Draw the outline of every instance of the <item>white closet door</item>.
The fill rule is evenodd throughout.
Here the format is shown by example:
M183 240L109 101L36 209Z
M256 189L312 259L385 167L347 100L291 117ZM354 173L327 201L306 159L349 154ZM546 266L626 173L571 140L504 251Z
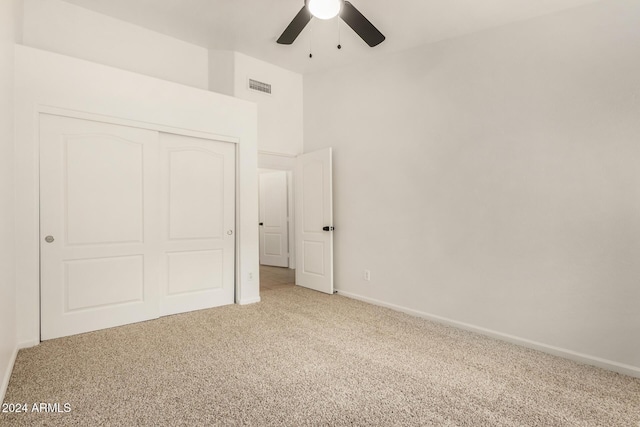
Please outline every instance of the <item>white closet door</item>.
M48 339L111 327L159 317L158 298L159 228L156 212L159 204L157 180L159 163L156 132L84 120L41 114L40 124L41 294L41 339Z
M234 303L235 260L235 144L170 134L160 134L160 143L162 162L161 190L163 203L161 210L162 226L161 287L161 315L172 314Z
M234 303L235 276L235 145L231 144L85 120L43 114L40 121L41 293L41 338L45 340L152 319L164 315Z

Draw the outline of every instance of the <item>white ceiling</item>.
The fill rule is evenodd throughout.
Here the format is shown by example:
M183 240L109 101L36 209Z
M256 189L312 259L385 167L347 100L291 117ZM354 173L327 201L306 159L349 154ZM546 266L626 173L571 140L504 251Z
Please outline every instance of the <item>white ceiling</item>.
M302 6L304 0L64 0L70 3L108 15L201 46L214 49L235 50L300 73L309 73L359 60L486 29L595 2L599 0L351 0L352 4L370 20L388 39L376 48L369 48L353 31L337 18L325 22L314 18L292 46L277 45L276 40ZM342 49L337 49L339 23ZM313 59L308 58L310 47L313 52Z

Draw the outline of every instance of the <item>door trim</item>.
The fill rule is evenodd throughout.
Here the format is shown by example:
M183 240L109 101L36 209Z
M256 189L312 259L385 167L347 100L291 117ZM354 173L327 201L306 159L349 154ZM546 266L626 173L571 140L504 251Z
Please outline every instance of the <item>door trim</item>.
M129 119L86 112L73 110L57 107L41 105L37 107L37 115L45 114L80 119L143 129L160 132L193 137L237 144L241 141L238 138L206 132L180 128L153 123L148 123Z

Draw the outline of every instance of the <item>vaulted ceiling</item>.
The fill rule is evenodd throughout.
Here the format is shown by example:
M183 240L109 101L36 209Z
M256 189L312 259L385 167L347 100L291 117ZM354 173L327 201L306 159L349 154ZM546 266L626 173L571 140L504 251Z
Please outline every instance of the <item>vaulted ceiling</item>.
M363 59L385 54L538 16L548 14L602 0L354 0L350 1L388 38L380 45L371 49L349 28L337 18L328 21L312 20L292 46L278 45L276 40L303 5L304 0L64 0L70 3L108 15L207 48L238 51L300 73L309 73ZM336 49L339 41L343 48ZM314 58L308 58L311 50Z

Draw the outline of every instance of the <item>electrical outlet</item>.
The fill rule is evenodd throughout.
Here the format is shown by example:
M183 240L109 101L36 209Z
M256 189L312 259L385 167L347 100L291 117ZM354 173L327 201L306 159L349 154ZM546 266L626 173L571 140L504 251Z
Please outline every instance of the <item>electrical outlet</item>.
M364 272L363 277L365 281L370 281L370 270L364 270Z

